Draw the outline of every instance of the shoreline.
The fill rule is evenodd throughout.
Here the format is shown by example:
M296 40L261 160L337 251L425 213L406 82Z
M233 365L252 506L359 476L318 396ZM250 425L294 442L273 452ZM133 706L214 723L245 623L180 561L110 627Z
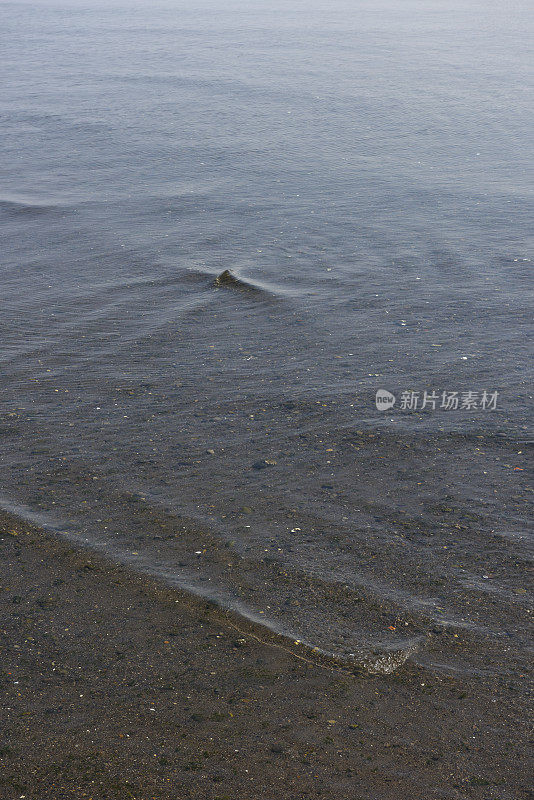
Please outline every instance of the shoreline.
M429 675L424 669L408 662L394 675L352 674L329 663L311 661L283 646L277 636L257 638L252 624L238 623L217 607L111 563L94 552L78 550L57 537L0 512L0 541L3 563L0 595L3 693L0 754L0 797L7 799L132 798L137 800L295 798L418 800L424 797L517 800L529 797L529 767L523 701L510 690L500 697L473 678Z

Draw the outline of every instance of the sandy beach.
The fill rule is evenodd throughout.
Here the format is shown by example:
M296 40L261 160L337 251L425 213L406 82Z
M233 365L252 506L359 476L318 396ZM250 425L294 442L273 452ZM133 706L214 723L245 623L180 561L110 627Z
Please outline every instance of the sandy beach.
M314 663L286 650L277 639L261 642L261 632L245 624L240 628L220 610L117 567L88 552L77 551L50 535L5 515L1 519L2 576L1 587L2 706L0 796L6 800L36 800L72 798L158 800L201 798L205 800L317 798L367 800L462 798L517 800L530 797L526 714L512 683L497 692L481 688L476 680L432 677L408 662L393 676L354 675L327 664Z

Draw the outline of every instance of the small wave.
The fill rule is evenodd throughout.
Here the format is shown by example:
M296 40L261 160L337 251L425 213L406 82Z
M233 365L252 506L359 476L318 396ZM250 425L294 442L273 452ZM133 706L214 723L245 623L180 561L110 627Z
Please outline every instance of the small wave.
M15 518L40 530L45 535L58 538L74 548L94 552L111 565L131 570L137 574L146 575L175 589L191 600L209 602L215 611L220 612L230 626L264 644L277 647L292 653L298 659L324 667L343 670L356 674L391 675L407 662L411 655L419 651L425 640L425 636L418 636L406 641L376 647L371 651L360 649L347 655L326 650L317 646L311 641L296 638L293 634L282 629L275 621L260 615L226 592L200 586L185 572L177 576L176 570L168 570L139 554L116 547L109 547L109 543L96 540L90 541L79 531L66 528L58 518L52 519L40 513L34 512L30 507L0 496L0 509Z

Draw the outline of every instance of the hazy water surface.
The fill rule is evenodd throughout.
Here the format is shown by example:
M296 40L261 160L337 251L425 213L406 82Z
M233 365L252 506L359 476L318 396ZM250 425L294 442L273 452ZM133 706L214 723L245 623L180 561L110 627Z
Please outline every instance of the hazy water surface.
M528 337L531 318L532 143L531 76L533 29L529 3L463 2L185 2L170 3L2 3L1 188L0 442L2 504L228 605L312 645L347 658L374 650L419 648L416 658L436 670L467 669L504 676L529 654L526 630L531 570L527 454L532 438ZM499 393L497 410L440 409L442 391ZM437 392L437 409L402 410L402 391ZM390 389L398 398L391 412L375 409L376 390ZM213 280L229 268L245 285L214 287Z

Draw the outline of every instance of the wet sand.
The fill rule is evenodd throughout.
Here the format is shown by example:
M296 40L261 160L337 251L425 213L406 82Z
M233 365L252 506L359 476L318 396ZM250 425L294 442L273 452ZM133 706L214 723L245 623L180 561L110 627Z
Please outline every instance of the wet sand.
M0 728L0 798L35 800L72 798L158 800L197 798L205 800L322 798L360 800L421 800L425 798L466 798L516 800L531 797L527 721L524 695L513 682L495 687L471 677L435 677L409 662L392 676L356 675L285 650L279 640L262 641L259 630L239 624L214 607L119 568L92 554L75 550L52 536L4 514L0 519L2 561L0 626L2 706Z

